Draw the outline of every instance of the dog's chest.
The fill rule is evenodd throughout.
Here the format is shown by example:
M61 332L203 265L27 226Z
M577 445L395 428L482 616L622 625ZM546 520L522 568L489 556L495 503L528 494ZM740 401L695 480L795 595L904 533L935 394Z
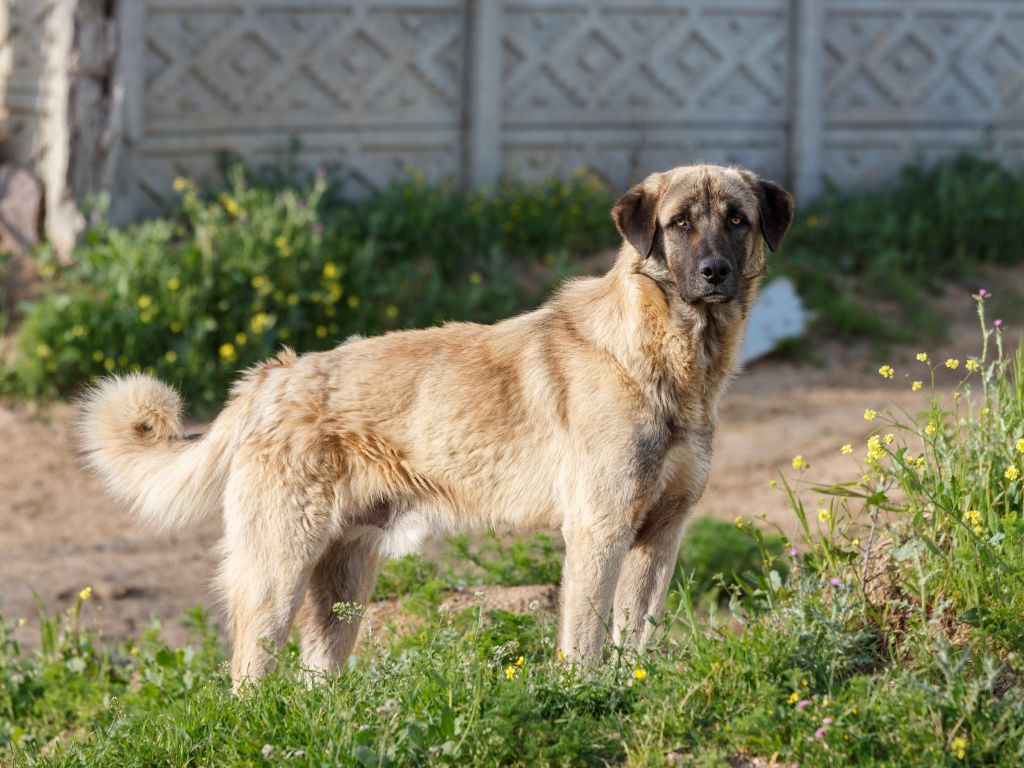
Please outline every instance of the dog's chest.
M710 466L713 436L713 421L705 414L691 413L687 424L681 425L674 420L665 420L642 428L633 448L632 463L634 479L637 485L637 495L643 507L657 501L670 487L673 494L689 498L694 503L703 492Z

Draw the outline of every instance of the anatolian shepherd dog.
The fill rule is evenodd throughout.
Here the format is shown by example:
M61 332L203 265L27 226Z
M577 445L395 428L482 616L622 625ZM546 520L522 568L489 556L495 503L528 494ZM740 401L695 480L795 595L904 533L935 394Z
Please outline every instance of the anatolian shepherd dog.
M110 491L147 522L167 529L224 510L222 585L230 622L234 686L265 673L274 656L266 641L281 643L298 614L304 665L316 673L342 667L357 637L358 621L341 621L331 611L336 602L366 603L382 558L412 552L429 534L489 526L504 530L559 528L567 546L561 597L560 649L581 664L598 660L609 624L616 642L639 648L654 630L647 616L659 617L687 515L701 496L708 478L719 399L734 370L751 306L765 268L765 245L774 250L792 222L794 200L779 186L738 168L697 164L654 174L622 195L610 213L624 240L613 268L602 277L571 280L539 309L492 325L458 323L349 341L330 351L297 356L290 349L245 373L210 430L194 441L183 434L180 397L169 386L143 374L106 379L84 397L79 433L84 458Z

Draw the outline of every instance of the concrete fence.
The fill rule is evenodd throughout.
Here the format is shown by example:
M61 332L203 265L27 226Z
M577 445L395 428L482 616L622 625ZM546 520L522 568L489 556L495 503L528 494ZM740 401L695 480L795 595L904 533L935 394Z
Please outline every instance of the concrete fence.
M902 165L972 149L991 153L1010 165L1024 165L1024 2L1018 0L10 0L0 4L0 131L5 159L32 168L45 182L50 237L67 237L76 225L75 203L99 191L110 191L116 219L130 219L159 209L169 197L174 176L210 177L224 149L258 162L280 156L298 138L301 161L340 161L353 195L366 195L412 166L434 179L451 178L466 186L485 183L503 172L535 177L587 165L618 187L655 170L696 159L740 163L792 186L803 200L818 194L825 179L844 186L884 183Z

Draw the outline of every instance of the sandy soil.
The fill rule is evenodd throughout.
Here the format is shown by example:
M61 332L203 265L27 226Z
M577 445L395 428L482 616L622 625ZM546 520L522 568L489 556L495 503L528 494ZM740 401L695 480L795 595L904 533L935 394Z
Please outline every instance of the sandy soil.
M100 491L95 482L79 470L68 446L67 429L72 413L68 406L60 405L37 411L15 403L0 404L0 608L8 620L27 616L29 624L17 633L32 645L36 595L49 610L68 605L83 586L91 585L96 599L87 619L109 636L133 635L155 619L165 622L164 633L173 643L183 640L185 631L180 624L184 609L197 603L216 610L210 586L216 565L212 552L219 530L219 519L165 537L141 529ZM862 418L865 407L881 410L892 403L912 410L925 405L924 395L910 393L910 378L926 378L924 366L914 361L915 348L897 349L880 361L865 347L829 345L814 352L825 364L811 365L768 360L752 364L735 382L722 408L710 485L696 513L727 519L764 517L789 532L795 528L782 492L769 488L769 481L799 453L812 465L808 477L825 483L849 478L856 470L850 457L840 455L839 447L848 441L861 446L872 426ZM968 292L960 288L940 300L955 310L948 341L929 352L934 360L975 354L978 347L977 322ZM541 596L549 603L548 592L508 592L491 588L487 604L513 608ZM876 371L881 362L891 363L897 370L895 381L884 381Z

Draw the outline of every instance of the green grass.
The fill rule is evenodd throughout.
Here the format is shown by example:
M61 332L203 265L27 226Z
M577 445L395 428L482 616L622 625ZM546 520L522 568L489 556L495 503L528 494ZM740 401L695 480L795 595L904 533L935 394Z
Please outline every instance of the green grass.
M878 430L865 447L850 450L850 481L819 487L805 463L779 481L802 531L799 548L779 552L778 539L748 519L735 522L729 542L700 543L702 535L724 539L722 527L693 530L679 570L686 575L711 567L700 587L683 575L650 651L634 658L612 648L603 665L586 675L557 663L555 618L546 612L518 615L474 609L454 615L435 609L446 587L472 579L510 582L557 578L557 551L550 541L536 540L505 550L493 539L474 546L460 540L461 561L449 566L406 560L385 573L382 594L420 593L423 620L402 636L379 627L346 671L315 687L304 686L294 644L283 650L276 672L233 697L223 651L203 615L190 616L195 638L183 648L167 648L154 631L132 644L106 648L80 627L83 602L42 624L42 651L24 654L5 629L0 637L0 762L45 766L322 765L722 765L751 756L804 766L1016 766L1024 763L1024 528L1021 517L1024 476L1024 349L1008 353L983 316L986 300L978 301L985 346L977 357L956 362L962 379L951 393L933 389L934 362L892 373L892 387L921 381L919 409L877 413ZM733 574L728 615L699 592ZM64 736L42 757L39 749L58 733Z

